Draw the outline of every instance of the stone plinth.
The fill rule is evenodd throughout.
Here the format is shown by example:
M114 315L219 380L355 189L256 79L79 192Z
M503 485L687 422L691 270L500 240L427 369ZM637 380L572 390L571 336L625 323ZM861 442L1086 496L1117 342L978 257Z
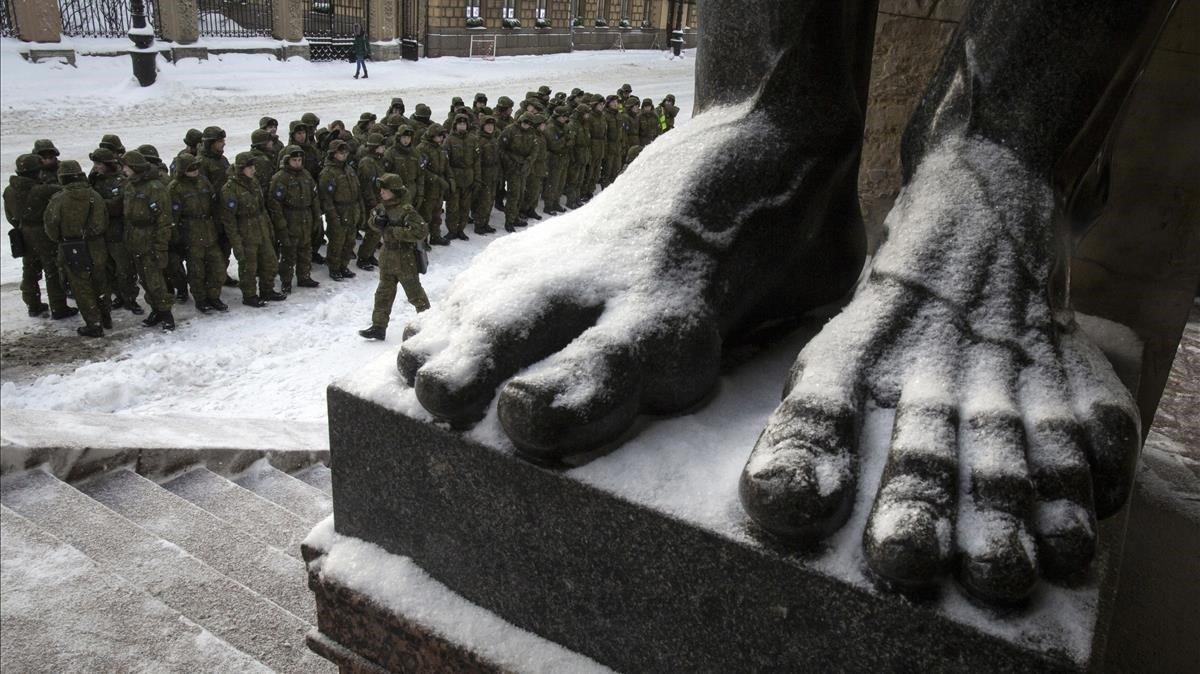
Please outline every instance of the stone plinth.
M61 49L32 47L25 53L25 57L30 61L36 63L49 60L60 59L74 67L76 59L76 52L72 49Z
M725 376L718 395L695 415L645 424L620 447L579 467L557 470L531 465L506 448L493 414L466 436L429 422L386 358L354 377L331 387L328 395L336 531L403 556L466 599L527 630L620 671L1076 671L1084 671L1103 651L1108 599L1123 537L1123 515L1103 524L1101 549L1090 577L1071 589L1043 583L1026 610L1001 615L971 604L951 581L932 598L918 602L877 590L865 576L858 548L870 500L861 500L848 525L821 550L802 552L780 549L758 538L748 527L736 497L737 476L762 422L778 401L779 380L805 337L799 334ZM864 425L864 447L883 447L890 434L890 412L875 410ZM883 463L877 452L864 450L860 488L865 496L873 490ZM1119 370L1137 372L1136 364L1123 363Z
M20 39L27 42L59 42L61 38L62 27L61 14L57 3L53 0L11 0L9 6L14 15L15 22L18 28ZM72 53L71 60L72 64L74 57Z
M272 17L273 21L272 34L274 38L290 42L300 42L303 38L303 0L272 0Z
M157 3L156 7L160 17L162 32L162 39L180 44L193 44L199 39L199 14L197 0L172 0L168 2Z

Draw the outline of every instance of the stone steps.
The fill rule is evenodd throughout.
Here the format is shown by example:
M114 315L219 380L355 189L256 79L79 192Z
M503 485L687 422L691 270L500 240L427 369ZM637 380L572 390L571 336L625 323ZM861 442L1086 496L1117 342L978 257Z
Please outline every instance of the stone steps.
M323 491L270 466L254 466L254 478L246 482L287 503L290 508L199 466L159 484L124 468L94 476L75 487L40 469L8 474L0 482L0 500L4 508L4 606L5 670L36 671L127 671L131 670L332 672L337 669L305 647L304 637L316 620L298 545L321 513L329 513L329 498ZM85 642L101 632L88 632L85 609L76 620L67 591L75 586L30 572L41 564L39 555L68 558L98 591L93 604L100 615L114 614L112 633L104 632L109 649L79 651L68 646L77 638ZM34 592L39 584L48 600L34 610L43 621L38 643L71 655L70 662L49 662L37 648L20 646L9 651L9 631L17 638L27 617L9 609L10 599ZM37 542L33 552L9 559L9 542L27 540ZM198 653L173 648L181 634L199 649ZM165 616L173 616L174 633L160 629ZM321 471L309 466L305 474L319 480ZM152 627L138 631L139 620Z
M322 490L273 467L266 460L259 460L234 483L274 503L313 524L332 514L332 498Z
M318 463L296 472L292 475L302 481L318 489L332 498L332 473L330 469L323 464Z

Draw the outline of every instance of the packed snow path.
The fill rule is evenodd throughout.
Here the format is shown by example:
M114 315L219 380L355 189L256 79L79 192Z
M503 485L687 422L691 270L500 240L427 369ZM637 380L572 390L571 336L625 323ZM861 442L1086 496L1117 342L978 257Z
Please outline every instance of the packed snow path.
M575 87L606 94L628 81L636 94L656 100L674 92L683 123L692 113L694 59L668 60L660 51L592 52L536 57L508 57L489 62L450 58L373 64L370 80L354 80L345 63L280 62L263 55L228 55L174 65L161 61L158 84L142 90L133 80L128 60L122 57L79 57L77 67L23 62L11 40L0 41L0 97L3 101L0 135L0 178L6 185L15 159L39 138L52 138L65 159L85 159L104 133L117 133L128 148L149 142L166 158L179 150L185 130L219 124L229 133L228 157L246 148L261 116L273 116L284 126L305 112L316 112L324 124L338 118L351 125L364 110L381 114L392 96L402 96L409 110L422 101L432 107L434 120L444 119L451 97L485 92L493 103L501 94L517 99L543 83L566 92ZM365 271L346 283L331 282L324 266L313 266L318 289L297 289L288 300L259 310L241 306L238 289L226 288L222 297L232 307L227 314L200 316L191 302L175 309L179 330L169 335L141 327L140 318L119 310L114 312L115 329L102 340L81 340L73 334L79 320L28 319L19 294L20 261L11 258L6 236L0 246L0 295L4 357L2 407L122 413L325 420L325 386L332 380L397 347L403 325L414 314L401 296L395 304L388 342L363 341L355 331L368 326L377 276ZM502 214L493 212L492 223L501 233L433 250L430 271L421 281L436 304L450 282L485 246L503 236Z

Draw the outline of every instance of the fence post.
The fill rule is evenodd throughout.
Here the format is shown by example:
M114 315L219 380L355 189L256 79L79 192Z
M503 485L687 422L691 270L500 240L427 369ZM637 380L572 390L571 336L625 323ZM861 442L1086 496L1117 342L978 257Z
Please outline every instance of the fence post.
M12 0L12 8L20 39L27 42L57 43L61 41L62 25L61 13L56 0Z
M297 42L303 39L303 18L304 4L303 0L272 0L272 34L275 39L283 40L289 42Z
M158 3L157 7L161 23L162 35L162 40L183 44L193 44L199 39L199 13L197 0L166 0Z
M370 49L371 58L376 61L400 59L400 48L396 33L396 20L398 8L398 0L369 0L367 34L371 42ZM392 43L387 45L373 44L379 42L387 42Z

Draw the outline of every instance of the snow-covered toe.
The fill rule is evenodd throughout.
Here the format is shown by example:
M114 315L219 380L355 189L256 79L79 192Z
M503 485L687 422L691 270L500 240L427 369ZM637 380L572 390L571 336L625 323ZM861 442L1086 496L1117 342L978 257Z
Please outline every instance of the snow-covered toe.
M1030 595L1040 575L1057 578L1084 572L1095 552L1096 518L1113 514L1127 498L1139 439L1139 423L1134 403L1099 350L1080 333L1069 310L1052 311L1048 290L1054 248L1052 189L1005 147L957 136L945 141L922 160L886 222L889 234L856 298L803 349L790 375L783 402L772 415L742 473L740 491L744 507L758 525L779 538L812 542L842 527L854 503L858 463L858 428L867 402L896 409L888 457L863 535L864 558L883 583L903 589L925 589L953 569L971 595L993 604L1019 603Z

